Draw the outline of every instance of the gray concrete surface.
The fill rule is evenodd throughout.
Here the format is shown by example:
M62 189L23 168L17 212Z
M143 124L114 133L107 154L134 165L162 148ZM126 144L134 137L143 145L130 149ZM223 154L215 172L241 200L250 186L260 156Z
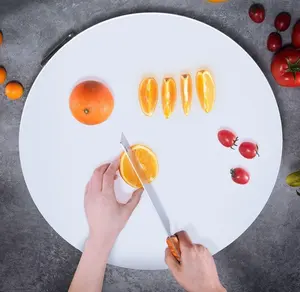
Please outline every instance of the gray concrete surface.
M27 94L35 78L41 69L39 64L46 51L59 39L69 31L74 29L80 31L103 20L117 15L145 11L154 11L176 13L202 20L224 32L246 49L263 70L272 86L281 112L284 137L284 145L282 165L277 183L271 197L263 211L254 223L241 237L215 257L221 279L228 291L243 292L279 292L300 291L300 197L296 196L294 191L286 186L284 180L287 173L300 167L300 89L284 89L276 85L269 71L269 66L272 55L265 48L266 38L273 29L272 22L277 13L283 10L292 12L294 22L300 15L300 0L270 0L262 1L267 9L267 20L260 26L248 20L247 11L252 1L232 0L224 4L210 4L203 0L146 0L43 0L0 0L0 28L4 34L4 44L0 49L0 63L6 67L9 80L18 79L24 84ZM18 150L18 133L21 114L26 98L18 101L8 101L3 93L4 89L0 86L0 292L66 291L81 254L57 235L45 221L35 206L25 185L20 166ZM108 292L123 291L182 291L174 281L168 271L135 271L108 266L103 290ZM282 34L285 42L289 42L290 30Z

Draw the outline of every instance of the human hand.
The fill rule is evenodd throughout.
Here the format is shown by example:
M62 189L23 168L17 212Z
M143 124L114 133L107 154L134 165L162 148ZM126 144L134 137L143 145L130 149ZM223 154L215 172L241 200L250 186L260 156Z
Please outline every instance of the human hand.
M220 283L213 257L210 253L204 246L197 244L193 244L186 232L182 231L177 234L179 241L181 252L181 263L179 264L167 247L166 251L165 260L174 277L181 286L188 292L226 292L225 288Z
M143 189L139 189L134 192L131 199L125 204L119 203L116 199L114 188L114 182L119 165L119 159L117 159L109 164L105 164L96 169L86 187L85 197L84 202L86 214L89 226L89 239L94 242L96 242L96 246L100 246L108 251L109 253L117 237L126 224L133 211L139 202L143 191Z

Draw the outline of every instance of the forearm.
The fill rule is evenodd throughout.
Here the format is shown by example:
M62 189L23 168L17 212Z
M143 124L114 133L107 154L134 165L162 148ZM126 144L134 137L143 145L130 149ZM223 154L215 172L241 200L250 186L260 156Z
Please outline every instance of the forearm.
M102 290L104 276L107 262L111 247L106 243L99 241L94 240L89 238L86 242L84 250L69 290L69 292L83 292L81 291L90 292L98 292Z

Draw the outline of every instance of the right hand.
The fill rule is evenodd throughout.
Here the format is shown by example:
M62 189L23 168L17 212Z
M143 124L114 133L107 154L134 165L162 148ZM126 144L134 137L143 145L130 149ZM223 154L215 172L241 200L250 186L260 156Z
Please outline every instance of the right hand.
M188 292L226 292L225 288L221 284L217 272L216 266L213 258L209 251L204 246L197 244L193 244L186 232L182 231L177 234L179 241L181 252L181 263L179 264L168 248L166 250L165 261L177 282Z

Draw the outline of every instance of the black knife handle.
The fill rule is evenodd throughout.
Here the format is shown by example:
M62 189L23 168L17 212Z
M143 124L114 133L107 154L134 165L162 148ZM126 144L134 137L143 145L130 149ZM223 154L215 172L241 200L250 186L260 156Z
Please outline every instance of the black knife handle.
M51 59L54 54L70 40L77 34L73 31L72 31L64 38L53 46L49 52L46 55L41 62L41 66L43 66Z

